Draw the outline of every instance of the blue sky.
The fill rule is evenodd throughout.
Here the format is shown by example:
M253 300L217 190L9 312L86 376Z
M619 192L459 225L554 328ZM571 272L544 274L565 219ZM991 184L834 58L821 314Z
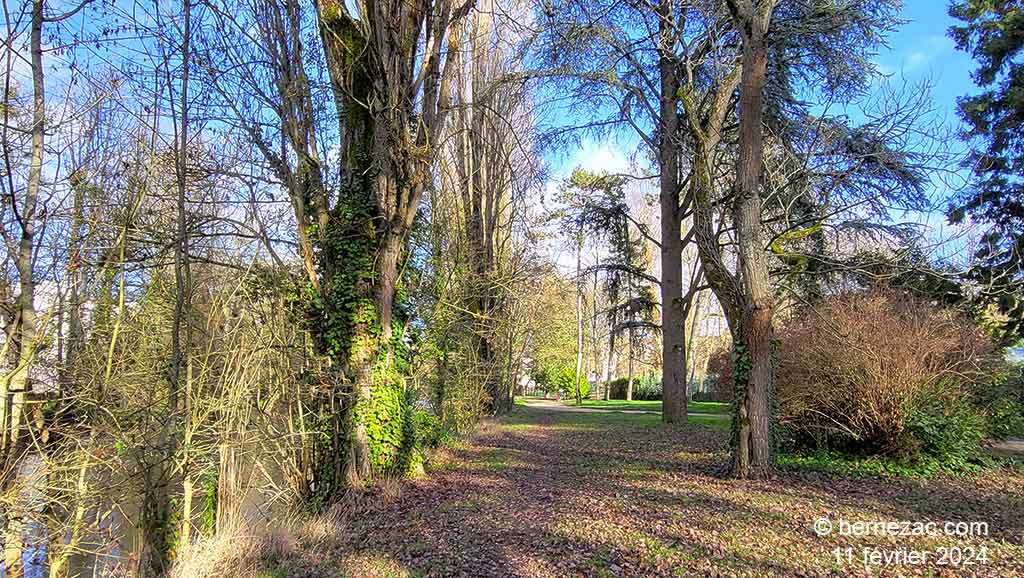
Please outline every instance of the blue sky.
M897 78L904 78L912 85L926 79L930 83L932 104L937 115L959 132L961 125L957 112L956 98L979 91L970 76L976 65L968 53L958 50L948 34L949 28L958 22L948 15L949 2L942 0L905 0L902 16L907 22L889 37L889 48L880 52L875 60L881 73ZM978 228L969 224L955 227L947 224L944 212L939 211L934 213L904 216L905 220L922 222L929 227L924 236L934 241L933 257L959 262L968 256L967 248L977 236ZM947 178L945 182L933 179L932 199L942 199L949 196L948 182L954 186L965 182ZM967 151L967 143L953 142L954 150ZM967 177L962 170L958 176Z
M948 3L940 0L906 0L903 12L903 18L910 21L889 37L890 48L879 54L876 60L881 71L888 74L902 74L909 81L930 78L933 84L933 97L936 108L947 113L951 121L955 121L955 98L977 90L969 76L974 64L969 54L957 50L947 31L955 22L947 13Z

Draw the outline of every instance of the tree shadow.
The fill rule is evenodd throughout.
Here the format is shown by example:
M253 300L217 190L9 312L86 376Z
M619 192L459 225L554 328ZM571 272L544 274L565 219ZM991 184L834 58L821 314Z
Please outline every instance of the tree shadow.
M1020 569L1011 557L1021 553L1021 495L1006 487L1021 481L1019 476L985 482L984 476L919 482L813 477L784 474L770 481L739 481L720 478L718 473L728 461L727 432L700 426L666 426L644 416L553 413L523 408L504 419L486 426L466 446L454 451L452 467L434 469L424 478L403 483L397 498L374 501L351 516L346 537L338 547L344 575L371 576L561 577L566 576L632 577L661 576L869 576L873 569L836 562L833 548L849 546L923 547L933 542L902 538L882 540L819 537L811 530L814 519L821 516L845 516L873 520L986 520L993 531L982 543L991 544L1002 556L976 575L1012 575ZM942 568L900 568L899 574L941 574ZM386 560L391 570L366 570L375 566L350 561L366 559Z

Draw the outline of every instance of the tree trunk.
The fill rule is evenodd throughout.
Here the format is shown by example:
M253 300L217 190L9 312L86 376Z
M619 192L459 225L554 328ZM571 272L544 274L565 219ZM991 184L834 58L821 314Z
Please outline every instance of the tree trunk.
M182 471L183 483L182 481L183 490L181 508L180 535L178 541L179 549L178 556L184 558L190 549L193 511L193 502L195 483L192 460L188 458L189 449L192 442L194 429L193 416L193 410L191 402L193 395L193 368L191 360L187 363L185 392L184 399L184 453Z
M609 326L609 331L608 346L603 377L604 388L603 399L607 402L610 398L610 390L612 381L614 381L613 363L613 359L615 348L615 334L614 327Z
M138 576L153 577L162 576L169 569L172 531L169 521L171 516L171 507L166 469L163 465L150 465L145 474L143 498L141 515L142 551L139 561Z
M27 467L29 456L22 455L22 429L34 422L29 405L33 386L30 374L37 344L34 298L35 286L33 270L33 260L36 207L41 185L45 128L45 95L41 40L44 17L44 0L33 0L32 7L30 42L33 96L30 163L24 200L20 213L21 232L16 265L20 284L14 332L9 335L14 345L12 350L15 365L3 392L5 413L0 424L0 469L12 468L16 473L13 480L16 496L32 483L29 478L33 471ZM22 562L22 553L25 547L22 531L31 523L31 511L24 511L19 503L5 517L4 561L7 578L22 578L25 572Z
M192 364L189 354L191 335L191 321L192 279L190 265L190 246L187 205L187 174L189 111L189 89L191 17L190 0L183 0L182 7L184 20L183 29L181 92L180 99L180 135L176 167L178 171L178 230L179 240L176 258L176 273L175 358L175 375L172 385L172 411L176 411L178 392L180 385L180 369L186 367L186 385L184 407L186 421L184 425L186 435L191 436L192 425ZM192 440L186 439L185 456L183 464L183 495L180 546L183 552L187 552L190 545L190 537L193 492L192 463L187 457L189 451L188 444ZM179 339L184 324L184 341Z
M628 339L629 343L628 348L628 355L627 368L628 375L626 393L626 401L633 401L634 379L634 341L633 328L631 327L628 331Z
M445 38L454 18L451 7L431 2L374 4L370 12L353 17L347 4L338 0L317 0L314 5L338 117L338 133L342 136L341 163L342 192L335 210L325 211L330 199L319 180L313 198L319 220L319 254L324 302L343 301L324 313L337 335L325 335L336 343L321 344L345 374L344 383L331 384L329 415L335 447L345 458L345 481L358 486L370 476L369 440L364 421L355 411L359 402L371 398L375 370L394 371L391 324L400 263L424 190L430 180L430 161L448 115L450 68L458 65L458 50L450 41L445 52ZM291 35L299 35L298 2L289 3L295 15ZM315 151L315 139L307 139L294 148ZM334 488L326 487L316 493L330 501ZM307 118L297 134L309 133L312 121ZM337 478L320 480L325 487L339 483ZM309 217L296 210L300 225ZM357 305L348 300L353 286ZM308 97L308 82L300 87ZM356 215L351 218L338 217L338 213ZM341 340L347 346L332 349ZM296 68L301 74L301 57Z
M495 353L491 338L494 327L490 280L493 253L491 224L486 206L491 204L488 162L485 158L486 148L484 117L486 113L486 103L475 100L461 111L462 159L466 166L463 170L465 177L463 199L469 265L472 272L469 303L472 315L471 324L472 338L475 342L476 364L490 398L487 410L494 415L507 411L500 379L495 379ZM482 79L478 78L479 71L474 69L473 92L482 91ZM474 36L474 54L478 49L477 40ZM470 95L462 95L465 100Z
M583 333L583 284L581 276L581 257L583 241L582 230L582 223L577 233L576 246L576 274L577 296L576 302L577 322L577 352L575 368L575 397L577 405L582 405L581 384L583 366L583 348L584 344Z
M399 266L405 242L404 230L398 225L384 232L383 239L377 250L376 281L371 288L373 294L374 312L367 312L370 318L375 318L380 333L375 335L372 321L357 323L348 372L354 388L345 419L352 429L345 462L345 478L349 487L359 487L372 476L372 467L368 434L365 421L352 413L359 402L373 398L374 368L381 364L389 368L394 362L393 334L392 330L393 310L399 272ZM391 181L386 179L383 186L390 186Z
M68 334L62 369L62 384L66 387L73 387L78 380L79 355L84 345L84 329L82 321L82 293L85 286L82 229L84 222L85 184L73 184L73 196L72 219L69 243L68 272Z
M679 85L673 56L676 33L671 0L659 0L659 52L660 100L658 140L660 172L661 258L662 350L663 421L670 423L685 423L687 413L685 351L685 317L682 300L682 251L677 134L678 130L677 95Z
M77 479L74 514L70 519L71 528L66 543L62 543L58 555L51 558L49 573L50 578L63 578L71 575L69 564L71 556L80 552L83 535L86 531L85 526L85 519L90 498L90 490L88 482L89 471L91 464L91 457L87 452L83 452ZM88 446L92 446L92 440L89 440Z
M740 378L746 377L746 390L740 402L740 433L734 461L734 475L740 478L766 478L771 472L771 456L769 400L774 384L773 353L773 300L762 235L760 190L763 159L762 121L763 117L763 92L767 67L767 49L765 37L773 3L769 0L756 7L749 2L733 8L743 34L740 97L740 131L733 213L737 236L737 249L743 299L738 328L738 354L749 355L749 374L737 373Z
M370 332L373 328L365 327L355 337L362 342L355 346L357 350L350 364L350 374L352 381L351 399L344 402L346 408L338 417L343 421L338 423L332 429L339 436L351 430L346 450L344 464L345 471L344 476L347 486L351 488L361 487L371 474L371 467L369 437L364 420L357 415L356 410L361 401L372 399L373 370L377 352L373 349L381 343L372 340Z
M700 361L701 355L701 350L696 347L698 335L703 321L703 300L701 297L701 292L697 291L694 295L693 306L690 311L690 323L689 334L687 338L687 355L688 383L695 383L697 376L697 366Z
M464 112L470 116L470 121L466 127L467 161L473 164L467 170L472 221L466 225L470 244L470 264L475 270L475 288L476 318L473 323L480 365L484 378L484 384L491 397L489 411L494 414L506 413L510 408L511 402L498 370L496 303L493 275L496 269L494 241L497 223L496 212L500 194L501 167L494 157L496 153L493 132L494 112L488 94L494 81L489 49L494 26L494 10L492 0L483 0L478 6L469 40L472 53L471 94L462 94L460 100L471 102Z

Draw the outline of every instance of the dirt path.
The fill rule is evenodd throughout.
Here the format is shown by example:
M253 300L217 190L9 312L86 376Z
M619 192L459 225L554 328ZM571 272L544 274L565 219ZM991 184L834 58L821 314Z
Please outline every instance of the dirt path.
M651 410L599 408L570 406L560 402L546 399L526 398L523 402L527 407L544 411L562 412L605 413L645 414L652 415L661 415L660 411ZM688 415L696 417L729 419L729 415L721 414L694 412L689 412Z
M1009 439L996 442L986 448L989 451L996 454L1019 457L1024 457L1024 439Z
M311 561L308 574L294 567L288 576L524 578L718 576L1024 576L1024 477L1019 472L997 471L969 478L934 479L926 482L836 479L803 474L762 482L740 482L719 476L728 461L728 431L700 426L663 426L657 416L558 409L535 403L483 428L473 441L435 461L425 477L400 485L390 499L369 501L344 524L327 573L323 556ZM961 539L953 538L816 536L811 527L823 515L834 521L962 521L987 523L987 537ZM928 563L866 568L861 559L865 547L883 551L916 550L930 552ZM984 548L986 562L955 569L935 564L937 548L945 546ZM836 548L851 548L852 561L836 559Z

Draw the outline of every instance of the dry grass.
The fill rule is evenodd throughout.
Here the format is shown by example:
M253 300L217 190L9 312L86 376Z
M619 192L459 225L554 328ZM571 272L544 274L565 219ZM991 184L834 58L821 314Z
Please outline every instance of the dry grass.
M299 545L293 534L294 524L283 524L272 528L252 528L240 527L223 530L210 538L204 538L193 544L186 554L177 560L170 574L171 578L250 578L262 571L275 565L278 561L296 557Z
M318 575L320 567L333 557L342 540L342 533L347 526L341 508L334 508L328 513L313 517L291 514L265 524L243 524L222 530L212 537L201 539L192 545L187 554L177 559L169 578L240 578L309 576Z

